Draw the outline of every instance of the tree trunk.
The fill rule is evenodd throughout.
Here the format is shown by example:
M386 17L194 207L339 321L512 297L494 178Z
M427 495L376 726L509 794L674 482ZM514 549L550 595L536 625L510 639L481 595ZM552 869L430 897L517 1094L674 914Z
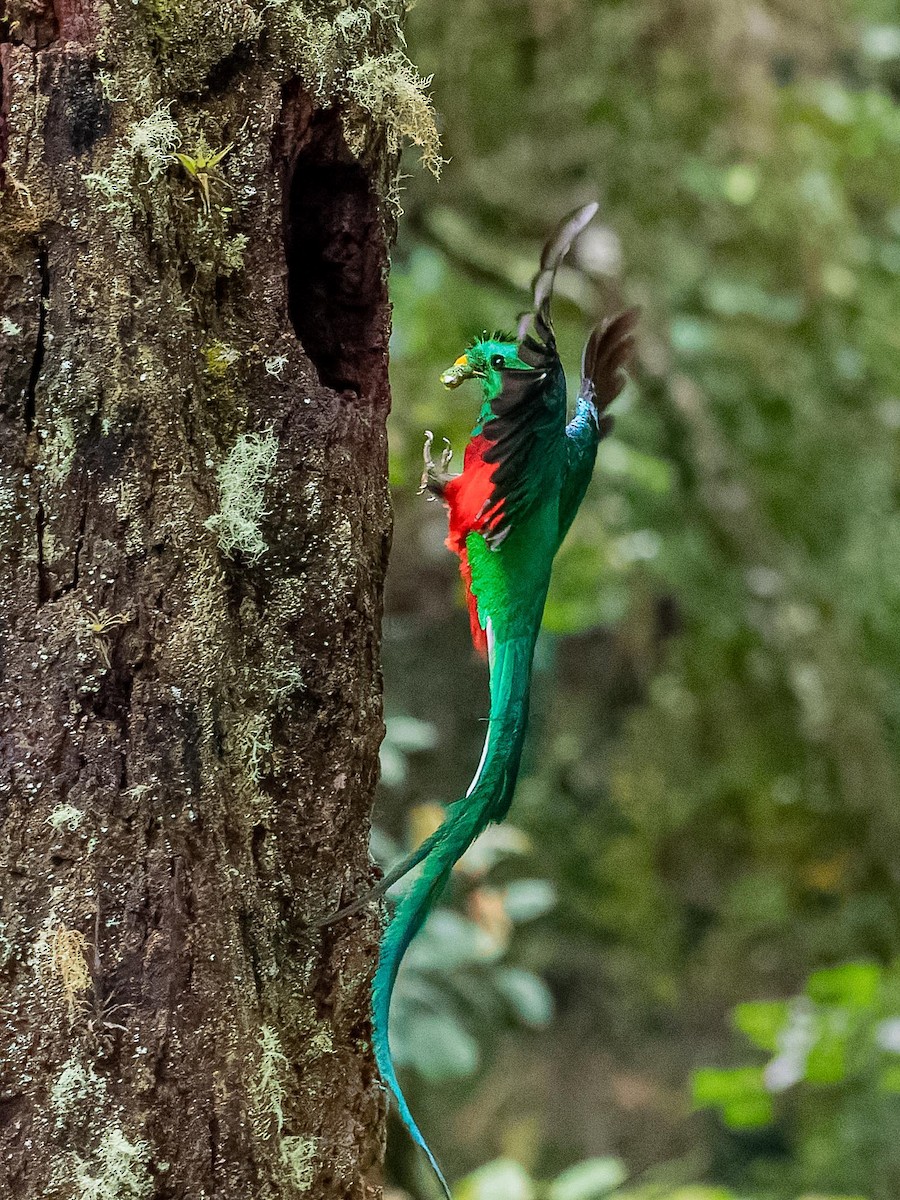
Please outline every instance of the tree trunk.
M2 208L0 212L0 673L0 862L0 1195L57 1200L360 1198L376 1195L385 1105L369 1052L368 997L379 928L373 918L315 933L308 923L362 885L382 718L378 650L382 582L390 533L386 470L389 193L400 135L427 111L389 3L312 18L301 3L181 0L15 0L0 28Z

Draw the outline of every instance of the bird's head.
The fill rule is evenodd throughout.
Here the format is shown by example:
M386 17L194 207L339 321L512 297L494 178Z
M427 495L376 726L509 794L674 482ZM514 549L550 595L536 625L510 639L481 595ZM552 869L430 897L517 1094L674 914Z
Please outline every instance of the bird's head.
M440 377L440 381L448 388L455 388L470 378L481 379L483 391L487 394L498 394L502 385L501 372L506 369L526 368L527 364L518 359L517 343L506 335L497 333L490 336L484 334L481 339L475 341Z

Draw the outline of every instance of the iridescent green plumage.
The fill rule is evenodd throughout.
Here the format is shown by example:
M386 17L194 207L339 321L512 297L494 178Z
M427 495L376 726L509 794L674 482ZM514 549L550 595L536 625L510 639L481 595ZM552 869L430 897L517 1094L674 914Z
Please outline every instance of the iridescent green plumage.
M442 474L431 460L429 435L423 486L445 502L449 515L448 546L459 556L476 647L487 652L490 672L490 717L482 761L466 796L449 805L442 826L365 897L335 915L352 913L422 863L422 870L398 904L383 938L373 989L373 1037L378 1068L397 1099L401 1115L413 1138L425 1151L449 1198L449 1189L406 1104L393 1067L388 1040L389 1004L402 957L449 880L453 865L488 824L504 819L512 801L527 723L532 658L549 585L552 561L588 487L600 438L611 423L602 414L623 387L622 369L630 355L636 313L628 312L594 330L584 352L581 386L573 418L567 423L566 381L557 353L549 309L556 269L571 243L597 211L590 204L566 219L546 246L535 283L535 305L531 329L526 317L515 340L494 336L476 341L441 378L449 388L475 377L481 381L482 405L465 454L463 473L453 478Z

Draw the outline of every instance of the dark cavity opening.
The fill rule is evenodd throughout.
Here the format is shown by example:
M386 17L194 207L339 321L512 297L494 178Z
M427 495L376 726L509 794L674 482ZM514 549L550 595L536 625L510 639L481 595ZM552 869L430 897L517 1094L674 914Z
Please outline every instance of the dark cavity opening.
M288 273L289 317L305 352L317 370L321 383L337 392L372 393L384 368L387 310L383 240L377 200L371 190L365 170L351 156L344 143L337 111L327 110L313 115L291 169L286 193L285 248Z

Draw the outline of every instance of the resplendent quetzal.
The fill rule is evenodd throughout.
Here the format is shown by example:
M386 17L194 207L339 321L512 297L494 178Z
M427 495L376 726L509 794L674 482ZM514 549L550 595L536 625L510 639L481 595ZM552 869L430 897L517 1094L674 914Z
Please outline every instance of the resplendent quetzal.
M441 827L370 892L322 923L357 911L421 863L424 868L399 901L382 940L372 1000L374 1050L382 1078L395 1095L402 1118L415 1142L422 1147L449 1197L448 1186L407 1105L396 1076L387 1039L391 995L403 956L447 883L457 860L489 823L501 821L510 809L527 725L532 658L547 595L553 559L586 493L599 443L613 423L605 411L621 390L632 350L636 311L630 310L602 323L590 336L583 355L581 384L572 419L567 423L566 385L550 318L550 304L556 271L570 245L599 208L592 202L565 219L545 247L534 286L534 312L522 318L516 340L496 336L476 341L440 378L451 389L474 377L480 380L483 403L458 476L445 474L452 455L446 449L437 467L431 457L432 434L427 434L422 488L443 501L449 513L448 547L459 556L475 647L487 656L490 675L490 710L487 734L479 768L465 796L449 805Z

